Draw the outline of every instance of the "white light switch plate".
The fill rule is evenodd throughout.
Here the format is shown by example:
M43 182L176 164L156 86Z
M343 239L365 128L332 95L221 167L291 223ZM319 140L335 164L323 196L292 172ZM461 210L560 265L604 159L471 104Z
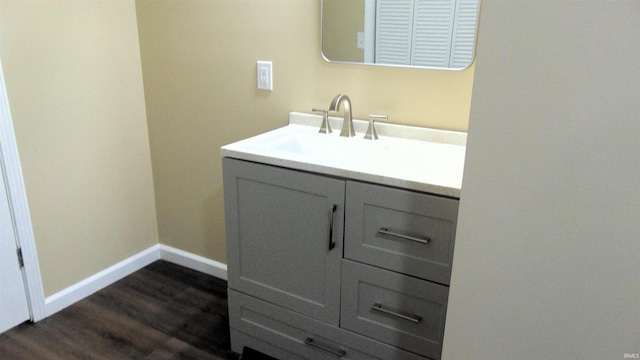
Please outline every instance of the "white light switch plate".
M257 61L257 88L260 90L264 90L273 91L273 83L272 62L270 61Z

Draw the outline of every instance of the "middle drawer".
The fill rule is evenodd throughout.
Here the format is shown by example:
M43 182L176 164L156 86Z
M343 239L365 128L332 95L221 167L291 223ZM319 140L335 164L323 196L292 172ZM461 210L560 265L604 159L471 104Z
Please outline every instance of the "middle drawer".
M344 259L342 263L342 273L341 312L340 327L350 330L400 348L434 359L439 359L443 340L448 294L449 287Z

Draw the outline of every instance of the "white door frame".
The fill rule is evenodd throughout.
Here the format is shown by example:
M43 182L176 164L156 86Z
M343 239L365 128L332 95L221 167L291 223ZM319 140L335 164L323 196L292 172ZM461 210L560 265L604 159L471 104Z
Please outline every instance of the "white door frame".
M31 320L35 322L45 318L45 300L31 221L15 135L12 121L1 62L0 60L0 159L0 167L3 163L10 211L14 219L17 242L21 248L24 262L23 275L25 282Z

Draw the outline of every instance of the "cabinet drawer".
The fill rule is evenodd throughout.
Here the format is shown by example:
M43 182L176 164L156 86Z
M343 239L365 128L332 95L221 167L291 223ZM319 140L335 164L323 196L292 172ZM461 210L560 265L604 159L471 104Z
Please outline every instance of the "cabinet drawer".
M403 351L385 344L339 328L328 325L294 312L233 290L229 288L229 310L232 347L234 351L241 352L243 347L247 346L271 356L282 359L288 359L301 358L314 360L337 359L384 360L393 359L424 360L423 358L411 353Z
M342 276L341 327L398 347L435 359L440 357L444 331L448 293L448 287L389 271L343 259Z
M458 206L457 200L409 191L350 181L348 181L346 194L345 257L351 259L429 280L449 285L455 232L457 222Z

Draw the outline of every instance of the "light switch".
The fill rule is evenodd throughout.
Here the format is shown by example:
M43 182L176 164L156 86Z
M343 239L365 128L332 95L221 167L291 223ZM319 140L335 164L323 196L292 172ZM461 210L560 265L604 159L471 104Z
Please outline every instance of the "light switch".
M272 62L270 61L257 61L257 88L260 90L264 90L273 91L273 83Z

